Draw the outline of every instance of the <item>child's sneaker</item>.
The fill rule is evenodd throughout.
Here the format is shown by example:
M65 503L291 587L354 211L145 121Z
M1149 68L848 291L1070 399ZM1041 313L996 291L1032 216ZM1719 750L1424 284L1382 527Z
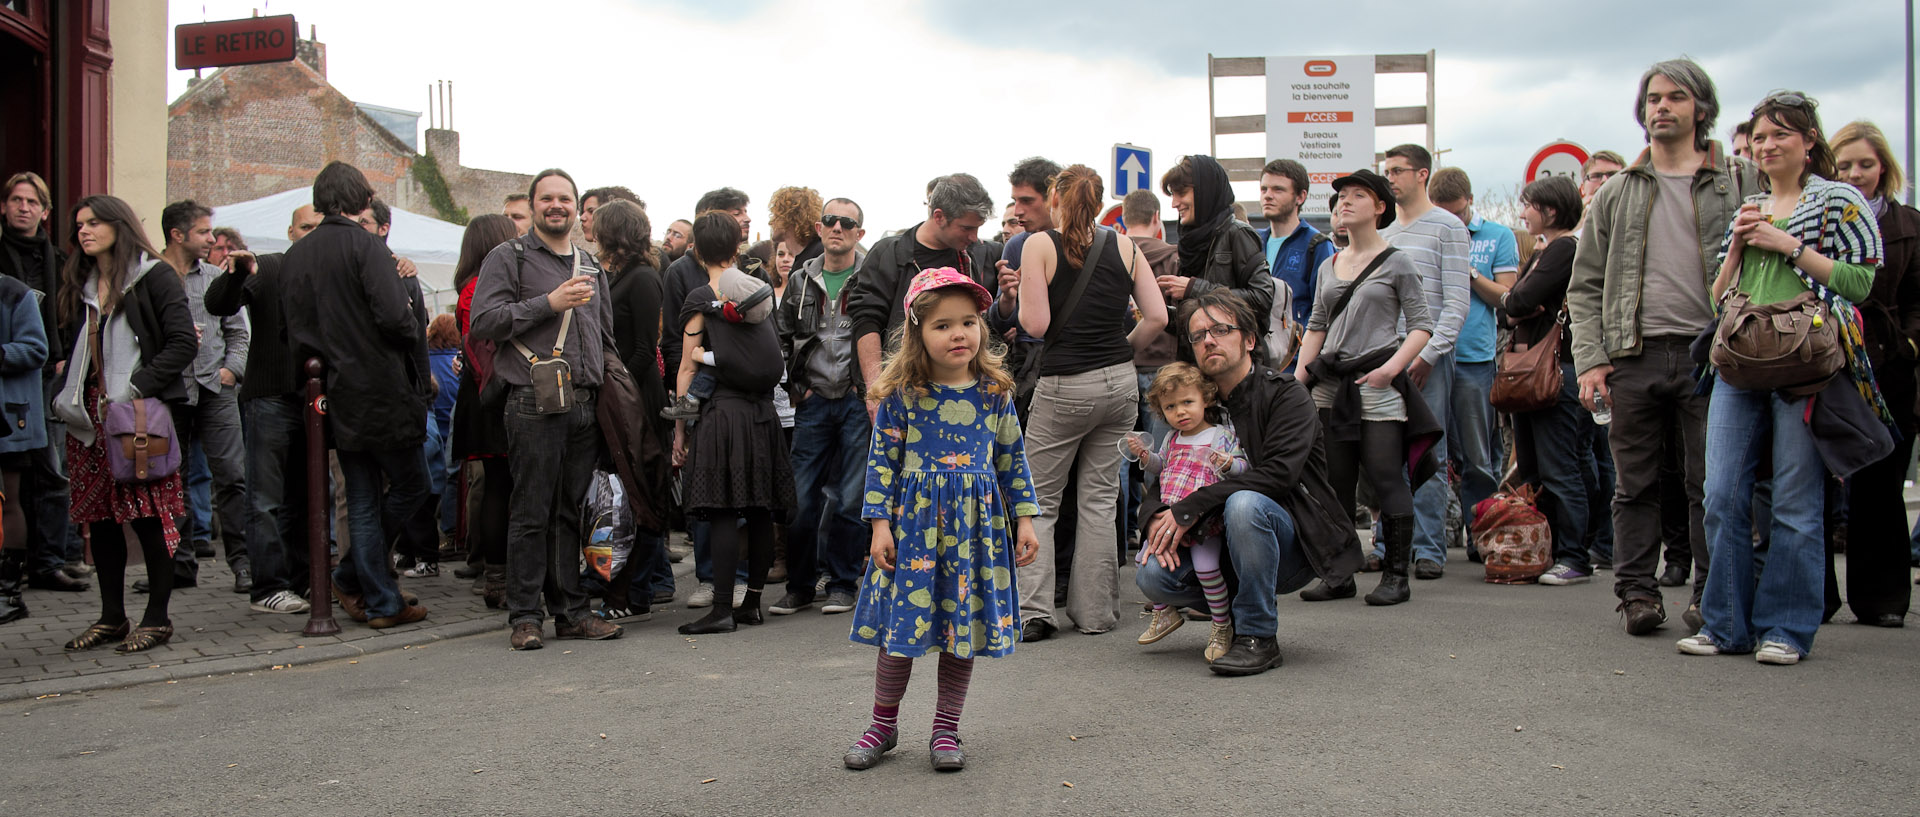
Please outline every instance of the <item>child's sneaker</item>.
M1801 653L1790 645L1780 642L1768 641L1763 643L1755 653L1756 660L1760 663L1779 665L1792 665L1798 663L1802 657Z
M1185 623L1185 619L1171 607L1163 607L1152 610L1152 616L1148 628L1138 639L1138 644L1147 645L1155 643L1177 629Z
M702 401L696 397L684 394L675 398L672 404L660 411L660 415L663 419L672 420L690 420L699 418Z
M1213 622L1207 645L1204 652L1205 659L1210 664L1227 653L1230 648L1233 637L1233 628L1231 622Z
M1709 656L1718 655L1722 652L1717 645L1706 635L1693 635L1679 640L1675 643L1678 651L1684 654Z

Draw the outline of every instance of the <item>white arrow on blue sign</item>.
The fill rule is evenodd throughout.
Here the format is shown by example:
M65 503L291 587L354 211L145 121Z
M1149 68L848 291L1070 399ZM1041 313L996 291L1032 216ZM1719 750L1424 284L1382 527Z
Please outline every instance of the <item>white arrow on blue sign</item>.
M1150 149L1117 143L1113 146L1111 195L1115 199L1123 199L1128 193L1142 189L1151 189L1152 153Z

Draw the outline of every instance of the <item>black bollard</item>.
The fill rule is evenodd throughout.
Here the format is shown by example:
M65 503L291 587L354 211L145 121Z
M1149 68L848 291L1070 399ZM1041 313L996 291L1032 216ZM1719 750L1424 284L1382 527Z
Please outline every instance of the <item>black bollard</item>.
M326 440L326 409L322 377L323 365L318 358L309 358L305 366L308 377L306 388L307 405L305 413L308 522L307 543L309 548L311 601L310 617L302 633L308 636L337 635L342 630L334 617L331 596L331 563L328 550L327 523L331 509L328 490L329 476Z

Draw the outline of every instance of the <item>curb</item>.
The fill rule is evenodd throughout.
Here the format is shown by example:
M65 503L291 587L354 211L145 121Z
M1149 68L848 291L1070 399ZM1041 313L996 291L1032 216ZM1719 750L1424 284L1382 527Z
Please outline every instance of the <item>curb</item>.
M35 698L45 695L62 695L128 687L152 683L253 672L312 664L397 650L506 629L501 616L488 616L397 633L377 635L349 642L324 643L293 650L281 650L263 655L243 656L196 663L157 667L141 667L83 676L33 681L0 687L0 703Z

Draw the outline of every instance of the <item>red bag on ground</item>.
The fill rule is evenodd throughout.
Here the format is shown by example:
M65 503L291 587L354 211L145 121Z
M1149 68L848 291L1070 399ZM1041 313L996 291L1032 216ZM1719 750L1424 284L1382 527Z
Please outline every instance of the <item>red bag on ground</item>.
M1483 558L1487 582L1511 584L1534 583L1552 564L1552 530L1547 520L1536 507L1534 488L1524 485L1510 491L1499 493L1475 505L1475 520L1471 530L1475 545Z

